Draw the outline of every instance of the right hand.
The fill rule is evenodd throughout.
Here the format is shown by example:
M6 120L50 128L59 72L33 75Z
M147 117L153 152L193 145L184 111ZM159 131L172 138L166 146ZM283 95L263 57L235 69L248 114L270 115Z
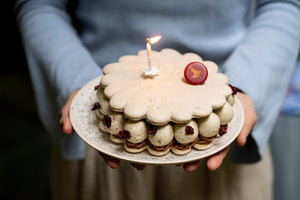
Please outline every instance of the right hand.
M235 141L237 145L241 147L245 145L247 140L247 138L251 132L252 128L255 124L257 120L257 117L253 103L250 97L245 94L238 92L237 95L242 106L244 111L244 116L245 118L243 126L240 132ZM214 171L220 167L229 150L229 146L223 150L209 157L207 161L207 168L212 171ZM194 171L198 167L200 160L184 164L183 167L186 172L190 172Z
M73 134L74 130L72 125L71 122L69 112L71 103L76 94L79 90L76 90L70 94L68 99L64 106L61 110L61 116L59 122L59 124L63 132L68 135ZM120 164L120 160L114 158L100 152L99 153L102 158L103 158L107 165L114 169L118 168ZM145 165L143 165L131 163L132 166L139 170L143 170L145 167Z

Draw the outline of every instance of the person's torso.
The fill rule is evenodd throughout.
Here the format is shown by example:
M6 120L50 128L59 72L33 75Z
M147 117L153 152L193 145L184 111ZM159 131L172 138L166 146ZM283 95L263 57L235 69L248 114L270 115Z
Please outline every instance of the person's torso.
M154 0L150 1L144 0L79 0L75 13L80 28L79 33L81 38L100 66L116 61L120 56L128 54L135 54L140 50L145 48L146 38L156 35L162 35L161 41L152 48L155 50L159 50L163 48L174 48L182 53L192 51L200 54L203 58L212 60L220 64L224 61L243 38L255 12L256 4L254 0L228 0L224 1L212 0Z

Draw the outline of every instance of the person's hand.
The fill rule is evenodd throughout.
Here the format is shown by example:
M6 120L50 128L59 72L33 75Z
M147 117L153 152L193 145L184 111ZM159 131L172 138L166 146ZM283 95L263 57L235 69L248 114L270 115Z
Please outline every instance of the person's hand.
M74 131L73 127L72 126L69 114L70 108L71 103L76 94L79 90L76 90L70 94L68 99L64 106L61 110L61 117L59 121L59 124L64 133L68 135L72 134ZM100 152L99 153L106 163L109 166L114 169L119 167L120 163L120 160L114 158L106 155ZM132 166L139 170L143 170L145 167L145 165L143 165L131 163Z
M242 105L244 112L244 118L245 116L244 124L241 131L237 137L235 141L236 142L238 146L243 146L246 144L247 138L251 132L252 128L256 122L257 118L253 103L250 97L245 94L238 92L237 95L239 100ZM219 152L208 158L207 163L206 163L209 170L213 171L219 168L221 165L228 152L229 148L230 147L228 147L223 150ZM183 167L186 172L191 172L195 170L198 166L201 160L200 160L184 164Z

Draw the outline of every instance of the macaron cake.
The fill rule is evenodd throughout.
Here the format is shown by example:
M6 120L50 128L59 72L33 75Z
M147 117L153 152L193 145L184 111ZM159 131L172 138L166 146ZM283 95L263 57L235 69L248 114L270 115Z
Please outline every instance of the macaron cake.
M143 151L148 151L151 155L158 156L162 156L172 151L175 155L184 155L189 153L191 149L204 150L212 146L214 138L219 137L226 133L228 124L233 118L234 114L232 106L235 100L235 88L228 84L228 79L224 74L218 73L218 67L213 61L203 61L201 57L194 53L189 53L181 54L175 50L171 49L164 49L160 51L151 51L152 64L160 71L154 76L147 76L143 73L143 69L147 66L147 54L146 50L139 51L137 55L128 55L120 57L117 62L106 65L103 69L103 75L100 80L100 83L95 88L98 100L92 110L94 111L99 119L100 134L110 133L111 142L122 143L125 151L132 153L139 153Z

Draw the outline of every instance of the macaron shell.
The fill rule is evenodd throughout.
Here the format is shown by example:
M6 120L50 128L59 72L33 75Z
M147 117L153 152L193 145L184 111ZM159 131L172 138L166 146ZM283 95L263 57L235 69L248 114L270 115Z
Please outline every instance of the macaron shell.
M156 156L162 156L167 154L167 152L168 154L171 148L170 147L163 151L158 151L153 149L149 146L147 146L147 149L150 154Z
M216 63L212 61L206 60L202 62L206 67L208 72L208 74L210 74L217 73L218 69L218 67Z
M218 133L220 126L220 120L216 113L212 113L207 117L203 118L199 120L198 121L199 134L205 137L212 137L218 134Z
M119 133L123 128L125 121L126 121L122 114L114 112L111 114L107 116L111 117L111 126L108 128L107 128L110 133L114 135L118 135Z
M234 115L232 107L229 103L225 103L223 107L216 110L215 111L215 112L218 116L220 120L220 123L221 125L225 125L229 123L233 118L233 113Z
M132 143L138 143L142 142L146 139L148 135L147 134L147 126L145 122L143 121L133 121L129 120L125 123L124 128L124 130L126 130L130 132L130 136L132 136L128 139L127 140Z
M132 148L128 146L127 145L125 141L124 146L125 150L131 153L139 153L147 149L147 145L141 148Z
M198 150L205 150L209 148L213 145L212 141L211 143L203 144L199 144L197 143L193 145L193 149L194 148Z
M191 150L191 147L187 148L189 149L181 150L174 147L171 147L172 152L176 155L184 155L188 154Z
M104 116L99 110L98 108L96 111L97 118L98 117L101 121L104 117Z
M111 140L116 143L125 143L125 139L122 139L115 136L111 134L110 137Z
M227 101L232 107L234 105L235 99L234 95L230 95L227 99Z
M97 97L99 101L100 107L101 105L100 110L100 112L104 115L108 115L111 111L109 107L109 100L105 97L104 92L104 88L102 88L100 87L97 91Z
M162 126L157 129L157 132L153 135L149 135L148 138L151 143L156 146L164 146L170 143L173 139L174 135L172 127L170 124L168 124L163 126Z
M100 130L101 130L106 133L109 133L109 131L105 125L104 124L102 120L100 120L99 125Z
M174 135L175 133L175 138L179 143L183 144L187 144L194 141L198 136L198 126L196 121L195 120L191 120L190 122L183 124L175 124L175 128ZM194 130L194 133L192 134L186 134L186 128L187 126L191 126Z
M147 50L142 50L136 55L122 56L118 62L105 66L104 70L104 75L101 79L101 90L106 89L101 94L99 102L101 106L100 112L105 115L110 111L123 112L123 116L128 119L135 121L145 119L147 122L157 126L161 126L170 122L181 123L186 123L192 119L204 117L208 115L215 109L222 107L225 103L228 97L232 92L228 84L228 78L224 75L217 72L217 65L209 61L204 61L197 54L189 53L183 54L171 49L164 49L159 52L153 50L151 56L153 66L156 66L160 71L157 76L150 78L145 78L142 71L147 65ZM186 65L192 62L200 62L207 66L208 76L204 84L200 85L194 85L188 84L184 77L184 72Z

